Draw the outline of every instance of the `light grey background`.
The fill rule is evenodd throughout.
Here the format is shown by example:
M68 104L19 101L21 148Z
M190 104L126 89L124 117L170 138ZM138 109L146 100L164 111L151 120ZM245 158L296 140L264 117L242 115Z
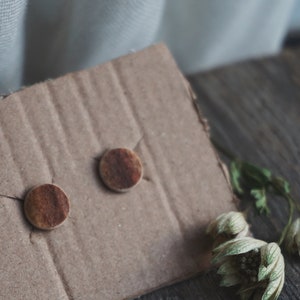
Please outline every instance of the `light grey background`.
M0 94L6 94L18 89L22 86L95 65L127 53L138 50L157 42L164 41L169 47L183 72L190 73L207 69L244 59L277 53L280 49L283 41L288 32L300 29L300 0L179 0L11 0L0 0Z

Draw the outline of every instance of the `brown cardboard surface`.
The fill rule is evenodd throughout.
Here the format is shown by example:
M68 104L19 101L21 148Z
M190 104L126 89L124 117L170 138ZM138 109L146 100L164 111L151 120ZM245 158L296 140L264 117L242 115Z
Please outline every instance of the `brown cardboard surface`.
M61 227L49 232L34 230L24 218L21 202L0 196L1 246L0 299L124 299L200 272L208 268L209 246L204 234L205 227L210 220L222 212L235 209L230 190L195 108L191 94L167 49L160 44L140 52L126 56L92 69L70 74L58 79L35 85L9 96L0 102L0 194L24 198L25 192L35 185L53 182L63 188L72 203L70 217ZM104 151L116 147L127 147L135 150L142 159L144 170L143 180L134 190L122 194L109 191L103 185L98 174L99 158Z

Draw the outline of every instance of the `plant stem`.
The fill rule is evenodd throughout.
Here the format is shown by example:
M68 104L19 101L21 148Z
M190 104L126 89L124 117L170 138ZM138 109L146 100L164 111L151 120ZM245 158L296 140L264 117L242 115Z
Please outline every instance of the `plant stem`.
M292 223L293 219L294 209L295 205L294 204L295 202L293 198L289 195L284 195L284 198L288 201L289 205L289 217L288 221L283 230L280 238L278 242L279 247L280 246L284 240L286 236L287 232L289 228Z
M294 202L295 206L298 211L299 213L300 211L300 207L299 203L297 203L294 199Z

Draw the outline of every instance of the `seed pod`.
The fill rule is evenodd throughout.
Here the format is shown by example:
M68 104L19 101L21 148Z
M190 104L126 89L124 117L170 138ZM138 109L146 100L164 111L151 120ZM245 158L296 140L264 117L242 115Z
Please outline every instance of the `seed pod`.
M206 230L207 234L211 235L214 240L214 247L234 238L247 236L249 232L249 226L244 217L243 213L239 212L232 211L228 213L223 213L210 223Z
M299 253L298 254L300 257L300 218L297 218L291 225L288 230L285 240L285 247L287 251L291 254Z
M248 237L237 238L222 244L213 250L213 264L221 264L217 272L223 277L221 283L222 286L230 286L239 285L240 289L239 292L241 299L255 299L274 300L278 298L284 283L284 260L279 247L276 243L272 243L268 244L263 241Z

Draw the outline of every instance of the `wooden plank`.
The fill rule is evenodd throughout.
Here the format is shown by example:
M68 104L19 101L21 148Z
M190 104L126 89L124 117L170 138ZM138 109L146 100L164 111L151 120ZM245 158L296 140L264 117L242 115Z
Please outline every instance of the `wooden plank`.
M204 115L208 118L213 138L241 158L270 169L276 174L287 178L291 184L293 194L300 204L300 70L300 48L286 49L282 54L276 57L246 62L188 77L196 93ZM235 289L226 289L218 287L219 279L215 269L198 277L157 291L139 298L143 300L167 300L226 299L235 299ZM279 237L279 232L287 221L288 215L288 207L284 200L274 198L270 203L272 214L270 219L264 216L257 215L250 201L242 201L241 207L248 210L248 219L252 226L254 237L268 241L277 241ZM290 257L284 253L286 265L286 282L280 299L300 299L300 293L297 289L300 285L300 258Z

